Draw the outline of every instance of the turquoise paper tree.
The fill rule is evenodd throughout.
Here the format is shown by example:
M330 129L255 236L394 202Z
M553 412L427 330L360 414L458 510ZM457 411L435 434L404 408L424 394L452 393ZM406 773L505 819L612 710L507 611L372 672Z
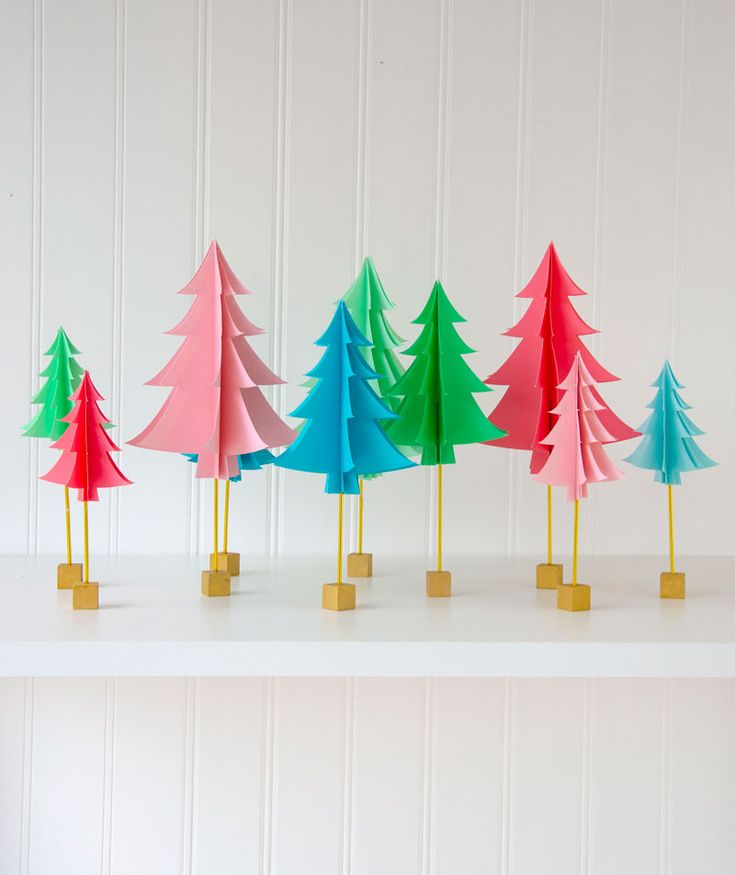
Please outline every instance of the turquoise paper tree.
M661 575L661 597L684 598L684 576L675 572L673 497L672 486L681 484L681 474L713 466L717 464L700 449L694 438L704 433L690 418L685 411L692 408L683 399L679 390L684 388L675 375L668 361L665 361L660 374L652 385L658 389L654 397L647 407L653 411L640 428L643 438L637 448L626 460L637 467L654 471L654 480L668 486L670 572Z
M276 460L275 464L284 468L326 475L325 492L339 495L338 568L337 583L325 585L337 589L324 591L323 606L339 610L354 607L354 589L342 584L342 538L343 494L359 494L359 478L364 475L398 470L414 466L389 440L380 424L396 416L378 396L370 383L379 376L367 363L362 350L370 345L353 320L345 303L341 300L328 328L315 344L326 349L317 365L306 375L316 379L316 383L292 415L306 420L296 439Z

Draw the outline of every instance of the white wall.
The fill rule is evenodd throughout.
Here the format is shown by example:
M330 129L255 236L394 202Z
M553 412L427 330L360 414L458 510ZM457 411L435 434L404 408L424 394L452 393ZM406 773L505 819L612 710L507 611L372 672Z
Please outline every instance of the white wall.
M181 875L532 875L720 875L731 870L735 851L732 812L735 808L735 689L731 680L481 680L292 679L0 680L0 870L5 875Z
M513 298L553 237L573 277L593 294L579 308L603 333L592 341L593 350L623 381L604 387L609 403L633 425L642 420L653 377L668 354L687 385L696 420L709 434L702 444L723 466L688 478L679 503L681 553L731 553L730 497L735 487L730 439L735 429L735 400L726 358L735 317L732 241L735 236L735 57L732 52L735 4L726 0L215 0L3 0L0 15L0 116L4 123L0 236L3 397L0 420L4 476L0 499L0 551L62 552L60 490L37 480L55 454L20 436L43 352L61 322L81 349L122 439L135 435L163 401L162 391L142 386L177 346L161 333L175 323L187 304L176 297L215 234L238 273L257 294L246 302L250 316L269 330L257 349L290 383L274 400L284 413L302 398L301 375L315 361L314 339L328 320L332 303L347 287L364 252L372 253L397 307L394 326L406 337L434 278L439 275L468 321L464 336L479 350L471 364L483 376L511 352L511 340L498 336L523 310ZM96 552L195 552L209 547L210 486L192 482L192 469L179 458L128 448L121 465L136 484L105 496L91 517ZM528 480L525 457L486 447L467 447L446 477L446 552L534 553L543 548L543 487ZM335 508L318 477L273 471L248 478L233 498L233 532L241 550L258 553L331 551ZM583 547L590 553L657 553L665 548L664 494L646 473L628 468L629 480L595 489L582 517ZM417 469L369 484L367 506L370 546L381 551L422 552L432 540L431 477ZM568 509L559 502L558 543L568 544ZM631 447L617 446L611 454L620 459ZM489 410L498 395L479 399Z

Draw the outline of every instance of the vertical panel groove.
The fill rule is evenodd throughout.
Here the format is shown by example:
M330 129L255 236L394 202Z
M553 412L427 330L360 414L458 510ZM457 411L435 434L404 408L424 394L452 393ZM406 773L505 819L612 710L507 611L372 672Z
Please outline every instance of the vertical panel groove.
M115 727L115 711L117 680L109 677L105 681L105 710L103 780L102 815L101 869L102 875L110 875L112 868L113 807L113 798L114 784L113 780L114 762Z
M582 768L580 850L580 869L581 875L590 875L591 871L592 849L592 814L593 810L592 801L592 715L594 707L594 680L587 677L584 681L583 706L582 748Z
M24 721L21 813L20 870L21 875L29 875L31 864L31 820L33 777L34 706L35 684L34 678L26 678L24 694Z
M342 810L342 829L340 839L340 875L351 875L353 867L353 854L354 774L355 731L355 678L346 678L345 683L345 704L343 746L343 780L341 806Z
M123 433L122 413L123 331L124 308L123 303L124 268L123 255L125 216L124 181L125 159L125 93L126 89L125 46L125 0L115 0L114 42L115 46L115 85L114 160L113 165L114 185L113 208L112 319L112 342L111 417L118 429L119 434ZM118 555L120 548L120 503L122 490L112 489L110 497L108 552L112 555Z
M500 787L501 798L500 813L501 814L498 869L501 875L509 875L512 871L512 849L513 827L512 804L514 753L514 722L517 692L516 682L513 678L505 678L503 713L503 741L501 750Z
M270 352L271 364L277 374L282 376L286 369L287 314L288 208L288 165L290 126L291 22L291 0L279 0L276 7L277 23L277 37L275 59L275 114L273 216L272 283L270 330L271 347ZM272 557L282 554L283 526L283 469L276 466L268 466L267 474L266 521L266 554ZM286 416L284 385L273 386L272 403L279 417Z
M276 798L275 782L277 763L276 740L277 706L276 708L277 682L275 678L267 678L263 680L264 691L263 723L261 757L260 855L260 875L270 875L274 871L273 856L275 833L274 825Z
M528 133L531 95L532 0L522 0L521 5L517 127L516 190L514 241L514 290L519 291L525 265L525 239L527 227L526 215L529 137ZM521 468L516 452L507 453L508 465L508 533L507 552L509 556L517 556L520 533L520 486ZM513 298L513 323L519 318L518 300Z
M186 697L186 720L185 753L183 767L183 782L182 867L183 875L190 875L194 872L197 799L197 768L198 762L200 682L199 678L188 678L187 682Z
M664 679L664 688L662 700L661 753L662 758L661 765L660 843L660 860L659 875L668 875L670 859L670 819L671 797L671 727L672 705L672 679Z
M426 678L424 682L423 750L423 757L421 787L421 810L419 854L419 862L418 871L423 875L431 875L434 869L435 775L434 761L435 757L436 711L435 678Z

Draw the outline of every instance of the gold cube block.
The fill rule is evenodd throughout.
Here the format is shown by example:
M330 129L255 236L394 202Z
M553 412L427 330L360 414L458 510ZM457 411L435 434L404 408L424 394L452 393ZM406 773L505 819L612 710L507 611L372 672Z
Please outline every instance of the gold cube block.
M563 565L558 563L541 563L536 566L536 587L540 589L556 589L563 584Z
M218 552L217 557L217 571L227 571L231 576L239 576L240 572L240 554L235 552ZM210 570L214 570L214 553L210 553Z
M338 611L355 609L356 603L356 589L355 585L346 583L329 583L322 586L322 608L329 610Z
M591 602L591 590L590 586L582 584L561 584L557 590L557 608L561 610L572 611L585 611L590 610Z
M201 590L202 594L209 597L230 596L231 592L231 575L225 570L211 571L213 570L203 570L201 580Z
M426 571L426 595L429 597L451 597L451 573L448 571Z
M57 589L72 589L74 584L81 583L83 579L83 568L81 563L60 563L57 567Z
M74 610L97 610L99 606L98 601L98 583L94 582L77 583L72 586L72 605Z
M684 599L686 595L685 588L685 573L677 572L662 572L660 576L660 597L670 599Z
M349 553L347 557L347 576L352 577L365 578L372 577L372 553L359 553Z

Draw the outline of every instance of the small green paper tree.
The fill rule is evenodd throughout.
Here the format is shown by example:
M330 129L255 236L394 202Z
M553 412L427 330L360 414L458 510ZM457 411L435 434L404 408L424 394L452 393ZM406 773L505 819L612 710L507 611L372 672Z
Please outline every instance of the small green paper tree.
M70 412L73 405L70 398L80 384L83 370L74 357L81 352L72 344L64 330L60 327L51 346L44 355L52 357L50 363L39 375L46 380L32 400L32 404L41 404L40 410L23 429L24 436L46 438L56 441L66 430L69 423L62 421Z

